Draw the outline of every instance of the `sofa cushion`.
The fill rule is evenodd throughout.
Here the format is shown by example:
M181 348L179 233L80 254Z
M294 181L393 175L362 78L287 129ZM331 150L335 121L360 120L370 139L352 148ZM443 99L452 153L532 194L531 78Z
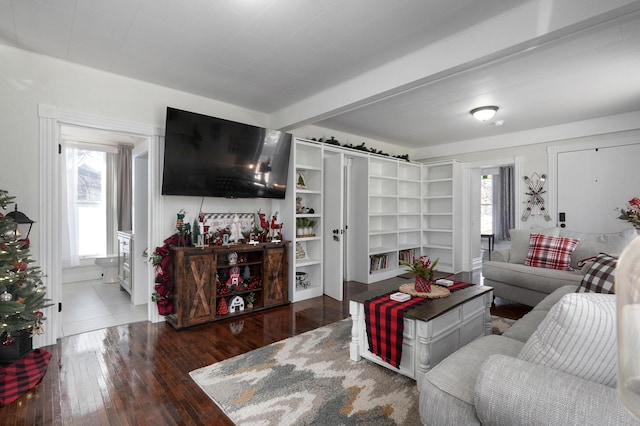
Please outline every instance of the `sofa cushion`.
M525 265L529 266L570 271L574 269L570 266L571 256L579 242L579 240L571 238L553 237L535 233L530 235L530 241L528 254L525 261Z
M479 424L475 414L473 403L475 382L481 365L490 355L501 354L515 357L523 347L523 343L515 340L495 335L489 335L474 340L443 360L425 375L420 392L420 417L424 425L449 424L452 419L456 419L456 424Z
M572 268L579 268L578 261L595 256L600 253L606 253L613 256L619 256L628 243L630 243L638 234L634 228L630 228L616 233L588 233L572 231L560 230L560 236L580 239L580 244L576 248L572 257L571 264Z
M615 270L617 262L617 257L602 253L597 255L594 261L590 262L590 266L583 278L576 292L591 292L613 294L615 293L614 287L615 275Z
M615 295L591 293L571 293L562 297L558 303L552 307L548 314L523 347L518 358L534 363L541 364L598 383L612 387L616 385L617 364L616 347L616 304Z
M530 229L510 229L509 234L511 242L511 248L509 258L509 263L524 264L529 248L529 241L531 233L536 233L551 236L559 236L559 228L545 228L537 226Z
M558 288L567 285L573 285L574 291L581 282L582 276L578 271L565 271L543 268L536 268L524 265L493 261L488 261L483 263L483 268L482 273L485 278L496 282L509 283L509 285L529 289L535 289L540 292L550 294Z

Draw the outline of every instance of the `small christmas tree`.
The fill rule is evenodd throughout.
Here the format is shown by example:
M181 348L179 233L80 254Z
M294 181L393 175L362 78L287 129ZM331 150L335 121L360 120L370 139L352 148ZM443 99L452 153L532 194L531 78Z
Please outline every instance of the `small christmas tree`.
M32 335L43 333L42 324L45 319L41 310L51 305L50 300L45 298L46 293L44 284L41 279L41 272L39 268L28 265L34 261L30 258L28 239L20 239L20 235L16 232L17 224L13 219L6 217L0 211L0 340L4 346L12 345L15 340L12 334L22 331L27 331ZM0 189L0 209L5 210L7 205L12 203L13 197L9 196L7 191Z

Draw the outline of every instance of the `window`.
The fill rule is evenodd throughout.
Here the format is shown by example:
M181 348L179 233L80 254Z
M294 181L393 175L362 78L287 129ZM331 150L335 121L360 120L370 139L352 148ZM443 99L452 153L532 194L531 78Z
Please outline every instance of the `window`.
M81 259L105 256L116 252L115 211L116 202L115 187L117 147L98 144L64 141L63 188L64 187L62 216L68 220L64 223L62 261L65 266L77 266Z
M75 152L75 160L77 176L76 198L77 202L77 220L78 254L80 258L87 257L105 256L107 252L107 181L107 152L78 149Z
M481 181L481 234L493 234L493 175L483 175Z

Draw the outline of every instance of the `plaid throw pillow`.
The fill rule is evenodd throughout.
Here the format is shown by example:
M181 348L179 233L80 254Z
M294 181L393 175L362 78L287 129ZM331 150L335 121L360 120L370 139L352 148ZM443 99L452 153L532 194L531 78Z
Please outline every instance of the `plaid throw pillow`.
M553 237L540 234L531 234L528 254L524 264L530 266L570 271L574 269L570 265L571 255L579 243L578 239L562 237Z
M615 270L618 258L604 253L598 254L583 278L576 292L580 293L589 292L612 294L615 293L614 287L615 275Z

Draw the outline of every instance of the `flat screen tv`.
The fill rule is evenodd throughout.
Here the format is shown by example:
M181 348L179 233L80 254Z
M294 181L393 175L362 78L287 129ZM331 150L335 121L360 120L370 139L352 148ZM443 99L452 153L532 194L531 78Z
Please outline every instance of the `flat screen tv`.
M292 134L167 107L162 191L162 195L201 196L235 198L285 198Z

